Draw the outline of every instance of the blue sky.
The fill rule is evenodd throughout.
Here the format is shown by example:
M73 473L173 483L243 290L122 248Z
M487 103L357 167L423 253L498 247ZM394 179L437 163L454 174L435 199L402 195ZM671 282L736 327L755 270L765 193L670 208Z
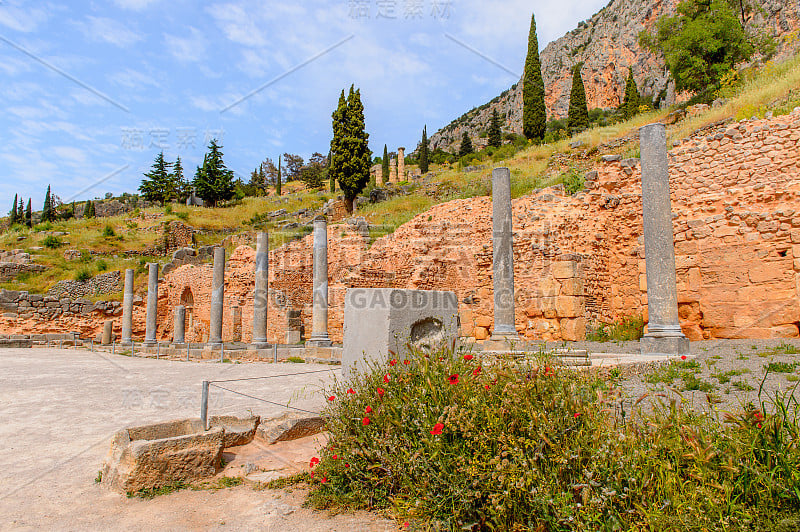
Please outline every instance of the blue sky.
M0 211L15 193L34 198L34 208L39 208L48 184L64 201L136 191L142 176L162 147L169 161L180 155L189 178L202 158L209 137L220 138L228 167L244 178L264 157L276 158L282 152L298 153L306 158L315 151L327 153L330 137L330 117L341 90L353 83L361 90L372 151L382 153L383 146L415 148L424 123L431 134L472 107L486 102L516 82L523 66L531 11L536 13L541 48L602 8L606 0L523 1L439 0L230 1L201 3L182 0L126 0L58 3L18 0L0 0L0 107Z

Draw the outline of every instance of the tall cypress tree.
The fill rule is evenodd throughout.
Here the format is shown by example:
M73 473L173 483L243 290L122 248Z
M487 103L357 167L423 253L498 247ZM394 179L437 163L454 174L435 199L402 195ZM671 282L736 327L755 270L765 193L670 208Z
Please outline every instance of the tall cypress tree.
M389 158L388 153L387 146L385 143L384 147L382 161L382 182L384 185L388 183L390 175L390 171Z
M83 218L88 219L93 217L92 212L92 201L88 199L84 206L83 214Z
M188 195L189 187L184 177L184 173L180 157L177 157L173 166L173 170L170 175L172 188L174 196L168 199L185 199Z
M345 159L344 152L344 140L346 136L347 126L347 102L344 91L342 89L336 109L332 112L332 126L333 134L330 146L329 173L332 179L339 182L340 188L342 187L343 167Z
M43 207L41 221L44 222L52 221L52 215L53 217L52 208L52 202L50 185L48 185Z
M328 155L326 164L329 176L330 186L330 191L331 193L335 193L336 181L334 177L331 173L330 171L331 159L331 152L329 149L329 153Z
M462 137L459 153L460 157L473 153L473 147L469 136L466 131L464 131Z
M17 223L23 224L24 222L24 202L22 197L20 195L17 211L16 219Z
M568 116L568 127L572 133L577 132L587 129L590 124L585 89L581 74L582 63L578 63L573 70L573 80L570 98Z
M426 174L429 170L429 149L427 136L426 125L424 125L422 134L422 138L420 144L418 162L419 160L419 166L421 173Z
M493 110L488 132L488 145L495 147L500 147L502 143L501 124L500 120L499 115L496 108Z
M18 196L16 193L13 200L11 211L10 209L9 214L9 226L14 225L17 221L17 204Z
M276 186L276 195L281 196L282 183L281 168L281 155L279 155L279 162L277 171Z
M629 119L638 114L638 110L640 97L636 83L631 68L626 83L623 103L622 104L622 109L625 119Z
M544 137L546 129L546 110L544 98L544 84L541 72L541 65L538 47L535 18L532 13L529 35L528 49L523 77L523 134L530 140L541 142Z
M367 184L370 178L371 154L368 144L369 135L365 130L364 108L360 96L360 90L356 90L352 84L346 101L342 90L338 106L332 115L333 139L331 143L332 160L330 166L330 170L335 176L344 195L347 210L352 214L354 200Z
M28 227L32 227L32 212L31 199L29 198L26 209L25 214L25 223Z

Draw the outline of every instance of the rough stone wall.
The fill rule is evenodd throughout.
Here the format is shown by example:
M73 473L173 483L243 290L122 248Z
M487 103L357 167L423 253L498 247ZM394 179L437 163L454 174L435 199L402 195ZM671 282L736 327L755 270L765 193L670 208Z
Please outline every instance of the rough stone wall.
M45 270L45 266L32 264L30 254L20 249L6 251L0 249L0 282L6 282L11 280L23 273L39 272Z
M47 295L60 298L65 297L74 299L89 295L109 294L119 292L123 289L122 284L120 271L115 270L98 275L86 281L63 280L56 283L53 287L48 290Z

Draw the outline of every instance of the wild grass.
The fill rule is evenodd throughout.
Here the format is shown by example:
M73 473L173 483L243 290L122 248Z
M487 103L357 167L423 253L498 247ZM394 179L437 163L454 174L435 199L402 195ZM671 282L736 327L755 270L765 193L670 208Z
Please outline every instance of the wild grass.
M624 419L611 414L607 390L615 384L601 381L589 374L549 367L546 358L531 364L508 360L483 361L446 350L426 356L418 353L392 364L372 364L368 369L325 393L336 397L326 408L331 439L308 476L311 486L308 505L337 512L355 509L384 510L418 530L686 530L691 531L792 529L800 524L800 459L797 403L788 394L722 417L700 415L682 408L676 400L652 404L652 409Z
M626 316L615 322L608 324L599 323L588 327L586 337L588 341L604 342L615 341L627 341L640 339L643 335L644 322L642 316Z

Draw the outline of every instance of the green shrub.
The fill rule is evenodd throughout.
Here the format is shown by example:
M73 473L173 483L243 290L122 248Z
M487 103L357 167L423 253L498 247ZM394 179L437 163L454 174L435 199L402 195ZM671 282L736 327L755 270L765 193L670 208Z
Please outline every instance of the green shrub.
M75 278L74 276L75 281L84 282L90 280L92 277L92 275L88 269L82 268L84 269L78 270L75 274Z
M564 176L564 185L566 193L570 195L573 195L584 189L585 179L579 170L573 168Z
M48 235L43 241L43 245L48 248L53 249L57 248L62 244L59 238L52 235Z
M164 210L165 215L171 215L173 212L173 208L171 203L167 203Z
M586 339L589 341L603 342L614 341L627 341L638 340L643 336L644 322L642 316L627 316L618 321L607 325L602 323L591 325L587 328Z
M103 237L107 238L111 238L116 236L116 235L115 231L111 225L106 225L103 230Z
M107 270L108 268L108 264L105 260L101 259L97 261L96 266L98 271L102 272Z
M445 350L427 357L416 355L389 365L372 364L362 373L326 392L329 443L311 464L309 504L319 509L350 510L355 509L390 510L396 518L424 530L593 530L770 530L800 516L800 456L796 407L787 397L776 397L771 415L765 415L766 405L721 419L685 410L675 400L666 405L652 403L652 413L642 410L627 420L608 413L615 411L599 391L614 384L597 380L591 373L549 368L546 359L536 363L495 360L489 365Z
M176 212L175 215L178 218L184 221L187 221L189 216L189 213L184 211L179 211L181 212Z

